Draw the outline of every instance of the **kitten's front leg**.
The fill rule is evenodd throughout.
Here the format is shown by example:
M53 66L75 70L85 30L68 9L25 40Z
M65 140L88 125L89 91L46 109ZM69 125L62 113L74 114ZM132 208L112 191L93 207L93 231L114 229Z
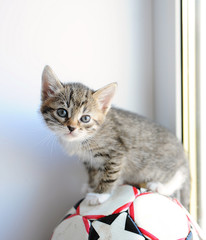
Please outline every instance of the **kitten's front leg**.
M88 183L84 184L84 186L82 188L82 193L86 193L93 192L96 187L98 184L98 179L99 179L98 175L100 174L98 169L97 169L93 167L91 167L91 166L88 162L84 162L84 164L88 174Z
M112 190L116 187L119 182L120 184L120 179L121 169L122 165L120 160L118 159L119 160L112 159L112 160L105 163L104 168L104 169L100 175L100 177L98 185L96 187L93 192L87 194L86 199L89 205L95 205L100 204L104 202L110 197Z
M95 168L90 166L91 167L87 167L88 179L88 192L93 192L94 190L97 186L99 182L100 176L102 172L102 170L100 169Z

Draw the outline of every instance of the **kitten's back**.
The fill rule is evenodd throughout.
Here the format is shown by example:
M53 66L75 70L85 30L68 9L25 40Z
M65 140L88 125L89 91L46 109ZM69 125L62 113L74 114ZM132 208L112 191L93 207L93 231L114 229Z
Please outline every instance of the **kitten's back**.
M134 113L116 108L111 108L102 127L95 137L96 141L103 147L103 146L114 155L115 154L120 156L125 155L127 159L127 166L131 168L131 171L137 169L139 173L144 168L145 172L140 174L147 174L148 171L161 170L161 174L156 172L155 175L159 176L160 175L166 180L175 173L177 169L182 165L185 165L185 155L181 144L173 134L165 128L151 121L146 118ZM152 173L148 172L148 176Z

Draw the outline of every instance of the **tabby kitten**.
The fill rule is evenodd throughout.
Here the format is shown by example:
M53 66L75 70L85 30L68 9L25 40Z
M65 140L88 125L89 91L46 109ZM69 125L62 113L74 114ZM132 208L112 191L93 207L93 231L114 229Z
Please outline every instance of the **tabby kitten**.
M94 205L99 204L107 200L114 189L119 184L125 183L136 185L142 183L146 183L148 188L164 195L172 195L176 193L180 190L182 203L187 207L189 203L189 184L190 186L188 163L181 144L177 140L168 130L141 116L118 108L111 107L111 101L115 93L117 83L112 83L96 91L92 90L80 83L61 83L48 65L44 69L42 77L42 99L41 112L49 128L54 131L61 143L69 154L76 154L81 158L88 172L89 178L89 186L86 198L89 204Z

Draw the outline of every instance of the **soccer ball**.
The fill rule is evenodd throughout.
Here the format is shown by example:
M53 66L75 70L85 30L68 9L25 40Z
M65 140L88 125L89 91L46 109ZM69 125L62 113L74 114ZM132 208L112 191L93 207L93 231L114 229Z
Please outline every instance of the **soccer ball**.
M123 185L118 187L107 201L99 205L89 207L84 199L78 202L66 215L60 224L56 228L53 233L51 240L116 240L143 240L147 239L158 240L182 240L199 239L198 235L194 227L184 209L178 201L147 190L142 188L138 189L128 185Z

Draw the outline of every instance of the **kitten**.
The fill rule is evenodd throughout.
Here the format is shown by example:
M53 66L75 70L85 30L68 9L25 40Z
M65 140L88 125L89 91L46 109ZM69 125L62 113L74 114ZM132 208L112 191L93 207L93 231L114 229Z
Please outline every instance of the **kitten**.
M180 190L182 204L188 207L189 203L190 181L188 162L185 156L182 146L175 137L166 129L143 117L133 113L116 108L111 107L111 101L115 93L117 83L112 83L96 91L92 90L80 83L61 83L49 66L46 66L43 72L42 79L42 99L41 112L49 128L55 132L61 143L69 154L76 154L81 158L88 172L89 180L89 192L86 197L89 204L94 205L101 203L107 200L114 189L118 184L129 183L127 184L137 185L141 183L146 183L148 188L152 190L168 196L175 194Z

